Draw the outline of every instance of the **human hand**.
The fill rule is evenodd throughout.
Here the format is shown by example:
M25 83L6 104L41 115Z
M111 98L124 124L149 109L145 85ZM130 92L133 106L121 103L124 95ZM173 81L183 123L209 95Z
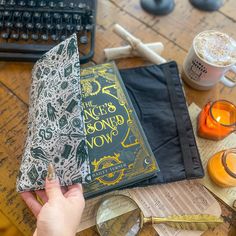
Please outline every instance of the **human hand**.
M31 192L26 192L20 194L37 219L37 228L33 236L70 236L75 235L79 225L81 218L82 213L85 205L82 188L81 184L77 184L67 187L69 188L60 187L59 181L54 172L54 175L48 176L46 180L45 186L45 190L34 191L40 197L44 203L44 205L42 205L36 200L36 196Z

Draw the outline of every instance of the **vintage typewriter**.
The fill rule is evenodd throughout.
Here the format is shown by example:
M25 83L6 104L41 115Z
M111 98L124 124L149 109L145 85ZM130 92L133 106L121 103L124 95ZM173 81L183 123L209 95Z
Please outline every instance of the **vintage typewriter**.
M55 45L68 37L75 32L78 34L79 49L81 54L81 63L84 63L91 59L94 53L94 49L96 16L96 0L22 0L0 0L0 60L29 61L36 61L43 54Z

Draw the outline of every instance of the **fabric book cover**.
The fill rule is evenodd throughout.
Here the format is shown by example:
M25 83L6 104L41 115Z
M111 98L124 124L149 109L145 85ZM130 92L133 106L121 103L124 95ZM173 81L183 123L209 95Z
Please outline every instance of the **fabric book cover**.
M113 62L82 69L81 71L82 101L84 116L86 140L90 161L91 174L92 182L84 186L84 196L88 198L116 189L133 184L156 175L159 169L153 154L138 119L118 71L114 63Z
M76 183L84 183L89 180L88 175L90 175L90 166L85 139L81 100L80 71L80 65L77 38L76 34L73 35L53 48L39 59L34 66L32 73L32 80L30 96L28 122L28 133L17 182L17 191L22 192L43 189L45 185L45 178L47 174L47 169L50 162L54 165L56 172L62 186L67 186Z
M157 176L138 183L133 186L139 187L189 179L201 178L204 176L204 172L201 161L190 118L184 93L179 75L178 67L176 61L172 61L159 65L152 65L126 69L119 71L143 129L149 142L151 148L157 160L160 171Z

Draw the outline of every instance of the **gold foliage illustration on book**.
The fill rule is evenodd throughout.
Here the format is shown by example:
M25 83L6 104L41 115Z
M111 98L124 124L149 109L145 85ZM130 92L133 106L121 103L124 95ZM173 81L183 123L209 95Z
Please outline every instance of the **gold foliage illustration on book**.
M82 98L84 122L91 168L91 176L93 181L85 186L85 197L92 197L114 189L124 187L151 177L157 174L159 169L154 156L151 150L134 109L130 100L128 94L117 69L114 63L108 63L87 68L81 69Z

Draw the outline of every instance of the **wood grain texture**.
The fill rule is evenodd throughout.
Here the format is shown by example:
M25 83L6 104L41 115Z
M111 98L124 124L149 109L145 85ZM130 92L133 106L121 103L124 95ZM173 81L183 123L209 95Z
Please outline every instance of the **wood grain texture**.
M103 63L105 59L103 51L104 48L121 46L127 44L112 31L115 22L120 24L145 43L160 41L164 44L165 49L162 55L168 60L176 60L181 74L183 61L194 37L198 33L204 30L215 29L225 32L236 38L236 0L226 0L224 6L218 11L210 13L200 11L192 7L188 0L176 1L176 5L174 10L170 15L159 17L155 17L143 11L140 6L139 0L122 0L118 1L112 0L98 0L98 7L96 41L95 56L90 64L97 63ZM31 235L35 227L35 220L19 196L15 191L15 185L16 177L19 167L27 129L27 115L29 99L28 95L31 82L31 71L34 64L30 63L0 62L0 169L0 210L16 225L23 235ZM236 103L236 88L226 88L220 83L212 89L208 91L198 91L194 90L188 86L184 84L188 103L194 102L201 107L209 100L226 99ZM236 235L236 213L231 211L228 207L221 203L223 218L224 216L225 223L213 231L205 232L204 236L221 235L219 236ZM116 60L119 68L124 68L144 65L150 63L140 58ZM143 228L141 235L153 236L157 234L151 226ZM94 227L76 235L85 236L94 236L98 235Z
M226 4L223 5L219 10L219 11L227 17L229 18L234 22L236 22L236 13L235 15L236 9L235 0L226 0Z
M15 182L16 184L16 178L20 164L23 147L27 129L26 127L27 123L27 106L13 94L4 86L0 82L0 134L1 132L0 141L0 210L6 214L9 219L15 224L22 233L26 235L30 235L35 227L35 220L34 218L16 191Z

